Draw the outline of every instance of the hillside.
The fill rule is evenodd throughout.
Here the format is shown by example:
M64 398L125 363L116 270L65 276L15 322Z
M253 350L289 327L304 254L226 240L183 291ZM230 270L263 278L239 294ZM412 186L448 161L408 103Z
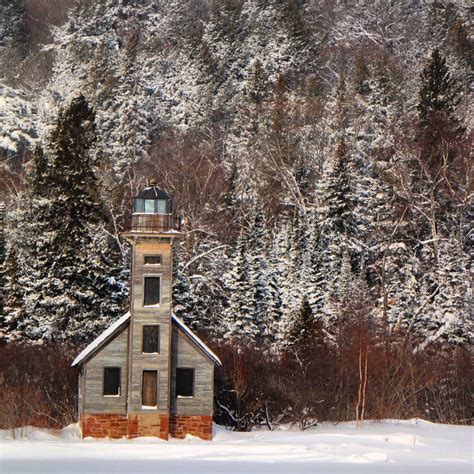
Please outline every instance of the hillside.
M0 322L1 342L72 342L79 345L91 340L125 312L128 304L129 252L119 234L129 225L132 198L151 176L173 197L176 213L183 217L185 236L175 249L174 312L207 340L258 348L271 356L315 349L326 354L349 354L357 381L365 358L390 344L405 354L458 363L450 351L469 347L473 340L470 292L470 266L473 247L471 177L473 43L467 2L406 0L345 1L303 0L67 0L6 0L0 7L0 198L7 210ZM452 410L442 420L460 419ZM434 357L445 350L446 360Z

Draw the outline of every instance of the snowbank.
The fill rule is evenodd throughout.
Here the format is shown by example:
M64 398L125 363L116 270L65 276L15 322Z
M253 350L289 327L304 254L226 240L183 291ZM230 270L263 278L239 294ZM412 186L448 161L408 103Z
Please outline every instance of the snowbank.
M435 424L420 420L399 421L391 420L383 422L365 422L361 428L354 423L327 424L302 432L286 427L272 432L260 430L247 433L235 433L218 426L214 427L214 442L207 442L190 437L184 440L172 440L168 443L149 438L141 438L134 440L80 440L77 424L57 432L27 427L17 431L15 440L10 431L0 431L0 470L1 474L46 472L51 473L138 473L159 472L187 474L238 473L336 473L447 473L472 473L473 437L474 431L472 427Z

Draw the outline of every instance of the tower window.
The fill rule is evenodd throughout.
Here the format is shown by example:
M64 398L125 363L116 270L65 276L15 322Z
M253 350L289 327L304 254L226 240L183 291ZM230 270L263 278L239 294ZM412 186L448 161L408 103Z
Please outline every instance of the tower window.
M151 199L145 199L145 203L144 208L145 213L155 213L155 200Z
M194 397L194 368L176 368L176 397Z
M120 396L121 392L121 369L118 367L104 367L103 392L103 396Z
M142 349L143 353L159 353L159 326L154 325L152 326L143 326L143 340Z
M157 407L157 390L158 372L155 370L144 370L142 377L142 405L149 407Z
M161 200L157 200L157 205L156 210L158 214L166 214L170 213L170 209L169 202L168 200L164 200L160 199Z
M145 255L144 258L144 264L147 265L159 265L162 263L162 259L161 255Z
M161 277L157 276L149 277L144 277L144 305L147 306L155 305L160 303L160 283Z

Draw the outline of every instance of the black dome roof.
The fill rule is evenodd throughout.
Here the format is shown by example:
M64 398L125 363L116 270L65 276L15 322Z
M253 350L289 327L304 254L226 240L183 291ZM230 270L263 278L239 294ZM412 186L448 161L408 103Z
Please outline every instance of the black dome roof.
M142 191L138 193L135 197L135 199L167 199L171 200L171 197L165 192L161 190L156 186L148 186Z

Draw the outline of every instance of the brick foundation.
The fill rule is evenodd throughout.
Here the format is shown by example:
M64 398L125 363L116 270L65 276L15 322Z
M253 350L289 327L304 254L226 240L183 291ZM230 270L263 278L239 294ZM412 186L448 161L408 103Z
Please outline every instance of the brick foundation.
M80 424L83 438L87 437L102 438L122 438L124 437L133 438L145 436L154 436L168 441L169 429L169 416L155 413L141 413L139 414L120 415L118 414L85 414L80 417Z
M83 438L87 437L102 438L108 437L111 438L121 438L127 436L127 431L128 421L126 415L110 414L83 414L80 419L80 424Z
M198 437L205 440L212 440L212 416L177 416L171 416L169 422L169 432L172 437L182 439L188 434Z

